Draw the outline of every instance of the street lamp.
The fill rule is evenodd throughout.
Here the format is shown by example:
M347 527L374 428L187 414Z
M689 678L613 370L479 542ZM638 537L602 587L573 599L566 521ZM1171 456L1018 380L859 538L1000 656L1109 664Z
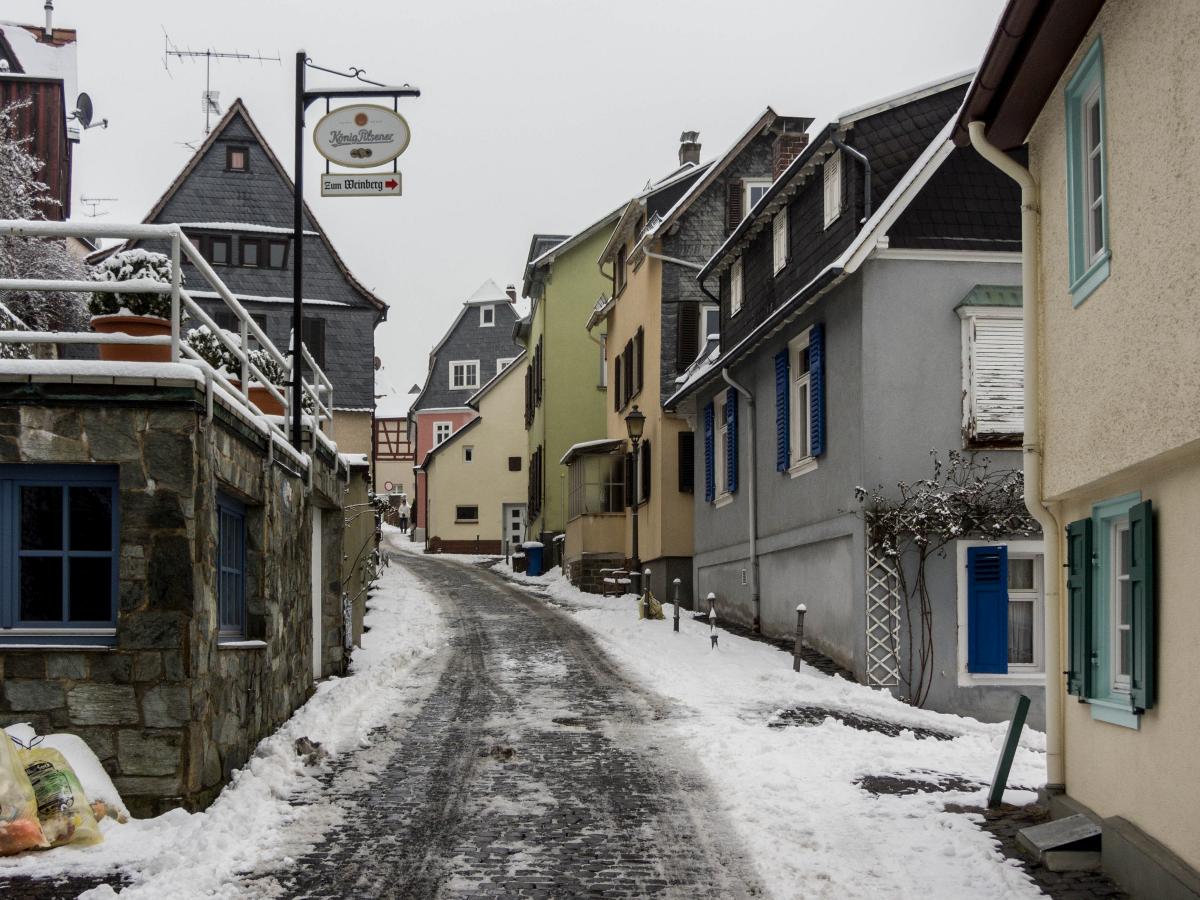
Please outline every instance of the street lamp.
M638 484L629 485L629 494L632 500L632 555L631 578L637 594L641 595L641 566L639 556L638 512ZM627 432L632 445L634 464L631 477L636 481L639 473L638 460L638 446L643 434L645 422L645 416L635 404L625 418Z

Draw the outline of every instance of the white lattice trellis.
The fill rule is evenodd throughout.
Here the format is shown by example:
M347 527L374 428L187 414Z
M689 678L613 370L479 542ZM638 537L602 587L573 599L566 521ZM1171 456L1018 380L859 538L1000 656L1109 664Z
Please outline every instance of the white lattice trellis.
M900 603L897 574L894 562L868 540L866 575L866 632L867 682L869 686L890 687L900 683L899 631L900 627Z

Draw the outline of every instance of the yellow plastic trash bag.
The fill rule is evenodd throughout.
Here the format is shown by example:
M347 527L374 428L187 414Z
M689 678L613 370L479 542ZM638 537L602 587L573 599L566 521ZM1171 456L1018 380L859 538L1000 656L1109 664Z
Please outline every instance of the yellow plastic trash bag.
M20 759L37 800L37 813L44 835L52 847L70 843L94 843L103 839L95 817L74 771L59 750L46 747L36 746L30 749L20 749Z
M15 854L29 849L49 847L38 819L35 794L22 765L17 747L4 731L0 728L0 856Z
M661 604L654 596L649 589L639 600L639 619L653 619L662 620L665 618Z

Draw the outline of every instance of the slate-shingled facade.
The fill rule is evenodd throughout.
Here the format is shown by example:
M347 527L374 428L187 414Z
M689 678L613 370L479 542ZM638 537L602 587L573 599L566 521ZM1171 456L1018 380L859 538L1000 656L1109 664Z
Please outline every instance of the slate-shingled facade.
M1021 469L1012 433L976 439L963 427L978 328L997 322L1006 362L1020 368L1020 227L1008 204L1015 205L1016 187L966 150L954 150L946 137L969 80L963 76L845 114L817 134L706 265L699 278L721 297L720 355L699 361L665 402L696 424L693 578L697 597L715 593L719 615L778 637L794 634L797 603L807 604L806 640L867 682L912 697L927 689L929 706L997 721L1010 715L1018 689L1034 697L1031 722L1044 720L1037 654L1026 664L1011 656L1003 628L982 629L973 611L974 586L959 580L974 546L1001 547L1040 584L1040 539L1011 540L1004 534L949 543L947 557L930 559L926 573L933 607L931 657L924 680L901 625L895 646L880 628L868 639L872 618L881 611L867 602L868 538L855 487L911 483L930 474L930 451L984 452L993 469ZM871 213L867 216L863 165L842 148L837 180L834 137L868 157L872 168ZM977 667L971 645L998 650L1000 666ZM755 408L722 378L722 368L754 397ZM751 557L751 491L755 494L756 557ZM731 306L732 284L740 268L741 309ZM1005 301L982 306L977 298L1000 296ZM1036 588L1017 598L1037 605Z
M179 223L215 266L218 273L279 348L287 349L291 332L293 184L240 100L235 102L146 217L146 223ZM304 286L307 345L334 384L334 437L342 452L371 453L371 414L374 406L374 329L386 317L387 305L355 280L307 207L305 211ZM233 325L223 301L195 297L220 323ZM258 245L256 266L243 265L243 245ZM213 257L213 242L226 246L227 258L223 264ZM244 151L244 171L231 167L233 152ZM282 259L272 259L272 243L283 247ZM184 264L185 278L192 267Z

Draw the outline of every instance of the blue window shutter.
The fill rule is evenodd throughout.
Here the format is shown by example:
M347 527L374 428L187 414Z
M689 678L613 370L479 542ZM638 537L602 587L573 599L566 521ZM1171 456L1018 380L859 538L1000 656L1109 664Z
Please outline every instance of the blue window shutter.
M714 405L711 401L704 408L705 499L706 502L712 502L715 498L714 445L714 422L715 414Z
M989 546L967 548L968 588L968 671L975 673L992 673L1005 674L1008 670L1008 621L1007 546Z
M738 472L738 425L737 416L738 406L737 402L738 398L737 391L731 388L727 392L726 398L727 416L726 456L727 476L727 485L730 493L736 492L738 488L737 480Z
M1130 574L1132 609L1132 635L1131 701L1135 710L1141 711L1152 708L1156 699L1155 666L1155 627L1154 524L1151 500L1147 500L1132 507L1129 512L1131 554L1130 563Z
M811 456L818 457L825 453L825 356L823 324L816 324L810 329L809 344L811 411Z
M1068 693L1082 697L1092 696L1094 692L1092 681L1093 671L1091 664L1092 648L1093 556L1093 524L1090 518L1069 523L1067 527L1067 542L1068 660L1069 665L1067 687Z
M790 408L788 392L789 364L789 352L786 348L775 355L775 392L776 414L776 467L778 472L785 472L789 466Z

